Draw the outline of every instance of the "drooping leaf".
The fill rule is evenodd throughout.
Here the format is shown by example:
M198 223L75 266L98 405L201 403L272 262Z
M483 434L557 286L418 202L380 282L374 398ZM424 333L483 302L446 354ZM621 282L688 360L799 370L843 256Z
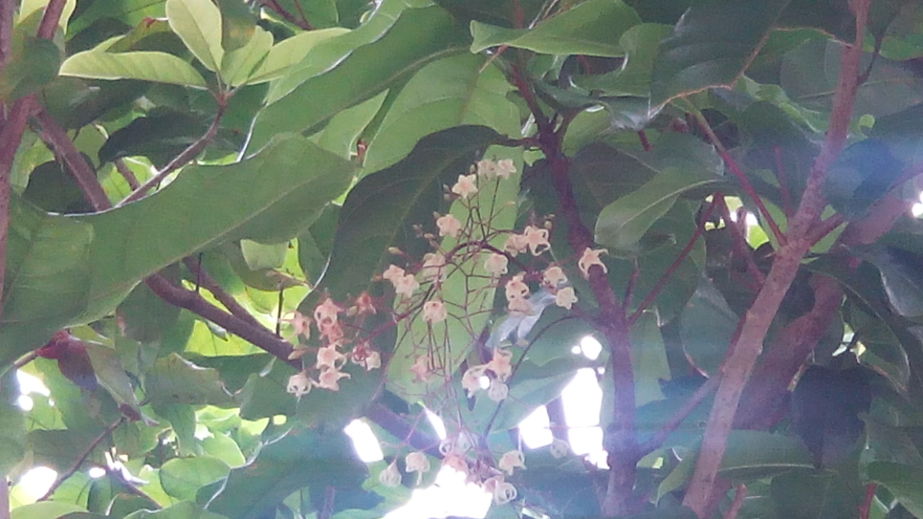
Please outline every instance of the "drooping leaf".
M923 468L909 465L890 462L873 462L866 467L866 473L871 480L879 483L887 488L907 510L917 516L923 515Z
M676 25L671 35L661 42L658 56L654 63L652 93L652 103L660 105L674 98L687 95L713 87L729 87L742 74L759 51L773 25L790 0L736 0L732 2L717 2L701 3L690 8Z
M222 46L222 19L220 9L210 0L167 0L165 6L166 14L172 30L181 38L188 49L195 55L198 60L210 70L219 71L224 53Z
M121 79L133 79L204 88L206 84L205 79L187 62L175 56L163 52L149 51L142 51L115 53L107 52L105 43L99 47L72 55L61 64L60 75L96 79L114 80Z
M283 97L275 100L257 117L249 145L250 150L258 150L275 134L288 131L301 131L318 125L342 110L372 97L379 92L404 79L430 61L462 51L465 34L448 13L437 7L405 10L390 29L374 41L356 49L331 70L320 70L299 84Z
M634 26L625 31L619 41L619 45L625 53L625 62L623 66L605 74L581 76L574 80L578 85L593 90L600 90L609 95L646 97L650 96L653 65L656 58L659 42L670 33L671 27L663 24L642 23Z
M738 324L739 318L731 309L722 295L711 282L703 278L694 294L687 304L681 316L681 336L684 350L694 366L701 372L708 375L716 373L724 358Z
M633 9L620 0L588 0L541 22L531 29L511 29L490 25L476 21L471 21L471 31L473 38L471 51L476 53L488 48L502 45L531 50L535 52L549 54L577 54L614 57L623 55L625 50L619 47L618 39L626 30L641 21Z

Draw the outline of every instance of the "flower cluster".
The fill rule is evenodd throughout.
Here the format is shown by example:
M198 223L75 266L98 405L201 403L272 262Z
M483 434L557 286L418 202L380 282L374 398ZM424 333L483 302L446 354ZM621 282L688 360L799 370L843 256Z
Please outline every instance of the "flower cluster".
M509 389L506 383L512 373L512 352L497 347L493 352L491 360L487 363L470 367L462 376L462 386L467 392L469 398L482 388L482 380L486 382L487 388L487 394L490 399L497 402L504 400L508 395Z

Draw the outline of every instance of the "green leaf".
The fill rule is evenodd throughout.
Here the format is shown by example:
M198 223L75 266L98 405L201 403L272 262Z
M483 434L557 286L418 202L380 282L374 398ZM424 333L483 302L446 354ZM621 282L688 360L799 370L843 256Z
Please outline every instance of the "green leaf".
M118 20L129 26L135 26L146 18L164 17L164 0L96 0L85 10L81 11L68 26L68 34L76 34L86 29L99 19L108 18Z
M26 452L25 437L25 422L22 411L19 407L7 402L0 402L0 471L8 474L22 459Z
M153 511L145 510L140 510L125 516L125 519L228 519L224 516L213 513L203 510L197 505L191 502L181 502L160 510Z
M220 68L220 74L223 80L230 86L238 86L248 83L251 76L255 75L267 57L272 47L273 39L271 33L260 28L256 28L255 32L246 45L236 49L227 51L223 56Z
M332 70L322 70L297 86L288 94L273 102L257 117L248 147L252 150L259 149L274 135L280 132L307 130L325 121L342 110L372 97L381 91L403 80L429 62L464 50L465 34L448 13L438 7L419 9L407 9L386 33L373 42L356 49Z
M62 62L62 53L56 44L49 40L31 37L21 39L14 39L10 60L0 71L0 100L11 101L32 93L53 80L57 75Z
M658 57L655 62L653 71L652 102L656 105L661 105L673 99L714 87L730 87L743 73L759 51L771 29L790 0L737 0L728 2L708 2L695 5L686 12L675 27L671 35L661 42Z
M272 46L258 70L248 79L248 83L254 84L275 79L285 74L289 69L303 60L315 47L331 38L347 33L347 30L340 28L331 28L304 32L282 41Z
M505 97L513 89L498 68L489 64L482 56L462 55L440 59L424 67L411 78L390 106L375 135L369 143L363 166L365 172L374 172L391 165L407 155L421 137L444 129L466 124L487 126L502 134L514 136L519 133L519 109Z
M174 497L183 500L194 500L198 490L202 487L226 478L231 469L222 461L214 457L200 455L188 458L172 458L162 465L158 474L161 485L166 493Z
M641 22L634 10L620 0L587 0L551 18L544 20L531 29L510 29L486 24L476 21L471 21L471 33L473 37L471 52L478 53L488 48L502 45L526 49L545 54L579 54L597 56L617 57L623 55L624 51L618 44L618 38L629 28Z
M246 3L242 0L218 0L221 17L221 45L224 51L229 52L237 50L251 43L257 31L255 18Z
M206 83L203 77L187 62L175 56L163 52L147 51L112 53L98 47L97 48L75 54L66 59L61 65L60 75L96 79L116 80L121 79L133 79L204 88Z
M185 404L205 404L220 405L229 403L231 398L220 380L218 371L210 368L202 368L174 353L166 357L159 359L146 377L144 386L146 399L152 403L163 405L180 403Z
M144 284L139 284L118 307L117 314L123 324L124 334L131 339L141 342L151 342L159 340L178 320L180 308L165 302L157 296ZM179 276L170 276L175 280Z
M633 351L632 362L636 380L635 385L636 405L640 407L645 404L663 399L664 395L660 384L671 379L671 375L667 359L664 341L658 323L657 315L651 311L645 311L634 324L631 331Z
M866 467L866 473L869 479L886 487L905 508L916 516L923 516L923 467L889 462L873 462Z
M264 444L256 458L246 466L232 470L223 489L206 505L209 511L225 515L231 519L258 519L293 492L306 487L321 490L328 486L341 490L358 487L367 478L367 467L357 459L351 443L346 435L338 431L320 431L299 427L293 429L280 439Z
M182 40L186 46L198 60L210 70L219 71L224 52L222 45L222 19L220 9L210 0L167 0L165 6L166 14L171 28Z
M861 498L849 486L842 476L829 472L813 474L802 472L793 472L772 478L771 493L778 514L782 517L794 519L821 519L835 517L850 517L855 514Z
M654 223L666 214L681 195L692 190L714 186L722 181L721 177L711 176L695 176L696 171L685 170L669 167L656 176L637 190L622 197L606 206L600 213L596 223L595 234L596 242L611 249L616 249L612 253L619 254L623 251L630 253L638 251L639 243Z
M241 240L241 251L248 267L252 270L271 269L280 268L283 264L289 248L288 243L279 243L266 245L250 240Z
M605 74L581 76L574 79L577 85L587 89L600 90L608 95L650 97L652 72L657 53L659 42L669 34L673 27L661 24L643 23L634 26L625 31L619 40L619 46L625 51L625 62L623 66Z
M124 405L140 415L138 404L130 378L121 364L116 351L105 346L88 342L85 347L97 379L100 383L120 406Z
M881 282L891 304L900 315L911 318L923 317L923 268L920 264L920 256L896 249L884 249L866 258L878 268L881 278Z
M380 110L387 97L388 92L384 91L377 96L342 111L331 118L323 130L314 135L312 139L320 146L344 158L350 159L358 155L358 140Z
M723 296L708 279L702 278L694 294L687 304L681 316L681 336L685 353L692 363L700 372L710 375L715 374L722 363L738 324L739 318L728 305Z
M345 299L347 294L358 295L370 285L372 276L383 270L391 255L387 251L388 247L395 246L416 257L429 250L425 241L417 239L412 225L432 221L432 213L443 206L443 185L454 183L459 173L465 171L479 158L487 146L499 141L499 136L491 130L481 127L462 126L433 134L422 139L407 158L391 167L365 177L350 191L343 205L329 265L317 286L330 291L334 299Z
M82 507L71 503L51 501L45 501L31 504L15 508L12 512L11 519L43 519L56 518L70 513L84 511Z
M75 218L44 214L19 202L14 203L7 277L11 281L4 292L4 313L0 322L0 344L4 345L0 365L39 345L61 326L88 321L111 310L140 279L207 247L243 238L277 241L287 240L309 225L315 214L304 207L320 209L330 200L343 192L350 182L353 166L303 139L289 136L278 139L267 152L230 166L187 166L176 180L153 196L111 211ZM128 244L142 239L144 248ZM303 164L313 164L311 169L302 169Z

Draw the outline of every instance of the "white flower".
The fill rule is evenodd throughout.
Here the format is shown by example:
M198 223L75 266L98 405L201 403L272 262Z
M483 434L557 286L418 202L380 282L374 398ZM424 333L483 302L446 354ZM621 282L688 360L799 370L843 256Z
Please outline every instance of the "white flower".
M444 321L447 316L447 311L443 302L438 300L433 300L431 301L426 301L423 306L423 321L430 323L436 323Z
M484 159L476 162L476 172L478 176L482 176L486 179L490 179L497 175L497 164L493 161L488 159Z
M446 262L445 256L440 253L426 253L423 257L423 263L421 269L421 274L424 280L436 279L443 280L445 276L444 269Z
M382 277L384 279L395 283L397 279L402 278L405 274L405 270L402 268L392 264L383 272Z
M545 269L543 273L543 282L553 288L557 288L561 284L567 282L567 278L561 267L554 265L556 266L551 266Z
M462 455L452 452L450 452L443 457L443 465L451 468L457 471L467 475L469 470L466 459Z
M485 261L484 267L487 272L493 276L499 276L508 272L508 259L505 255L497 253L492 253Z
M519 450L511 450L502 455L498 463L498 468L511 476L516 468L526 468L524 462L524 454Z
M406 466L406 470L408 473L417 472L422 473L430 471L430 461L424 453L420 451L416 451L408 454L405 459Z
M550 451L552 456L557 459L564 457L570 453L570 447L568 443L560 439L555 438L550 447Z
M286 322L290 323L296 335L303 335L306 339L310 339L310 327L311 319L297 311L294 311L291 318L286 319Z
M297 397L300 397L309 392L314 383L303 370L302 371L290 377L287 387L287 392L293 394Z
M499 402L507 398L509 391L508 386L498 380L493 380L487 392L488 396L491 400L495 402Z
M578 299L575 294L573 287L563 287L555 295L555 303L557 306L565 308L569 310Z
M406 298L411 298L413 294L419 287L419 283L412 274L406 274L391 281L395 289L395 293Z
M321 371L318 380L317 387L334 391L338 391L340 388L338 381L342 378L352 378L348 373L344 373L335 368L328 368Z
M508 306L508 310L511 314L518 315L534 315L534 309L532 304L527 298L517 298L509 301Z
M340 352L336 348L336 344L332 344L318 350L316 362L316 367L322 370L326 368L339 368L346 360L346 355Z
M416 358L410 370L414 375L416 381L425 381L429 379L432 372L429 365L429 360L427 355L422 355Z
M456 194L466 199L470 196L478 192L476 182L477 174L473 174L471 175L459 175L456 183L452 186L451 191Z
M469 398L473 396L478 390L482 389L481 384L481 380L488 365L479 365L471 367L464 372L462 379L462 386L467 392Z
M458 236L462 226L461 222L454 216L450 214L446 214L438 217L436 220L436 224L439 230L439 236L449 236L454 238Z
M494 504L501 505L508 503L517 498L517 492L514 486L504 481L503 476L495 476L484 481L484 489L493 495Z
M508 379L512 372L512 364L511 366L512 353L506 350L499 348L493 349L492 360L485 365L485 367L494 373L501 382L504 382Z
M540 228L530 225L524 229L524 241L533 255L538 256L550 248L549 237L549 233L548 229Z
M524 299L528 297L530 290L527 284L523 280L522 274L517 274L506 283L505 288L506 299L511 302L517 299Z
M381 357L379 352L375 351L370 351L365 359L365 367L367 371L380 368L381 366Z
M381 484L387 487L397 487L401 482L401 476L394 462L392 462L388 467L380 472L378 479Z
M513 233L508 236L503 248L507 252L514 257L527 249L528 245L525 236L520 234Z
M608 252L604 249L594 249L586 248L583 252L581 257L578 261L578 266L585 278L589 278L589 269L594 265L601 267L604 273L608 272L606 265L600 260L600 255Z
M517 172L516 167L512 159L503 159L495 163L494 170L497 176L505 180L509 178L511 174Z

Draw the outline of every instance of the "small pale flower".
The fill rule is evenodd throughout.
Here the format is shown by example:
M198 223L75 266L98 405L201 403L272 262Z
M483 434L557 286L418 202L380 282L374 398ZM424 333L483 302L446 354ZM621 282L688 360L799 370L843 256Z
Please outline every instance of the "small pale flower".
M381 484L387 487L395 487L401 484L401 475L393 461L388 467L380 472L378 479Z
M512 370L512 366L511 362L512 358L512 354L510 351L499 348L493 350L492 360L486 364L486 368L493 372L501 382L505 382L511 374Z
M447 311L443 302L438 300L432 300L424 303L423 308L423 318L425 322L432 323L436 323L444 321L447 316Z
M523 280L523 276L519 274L510 279L505 286L505 292L507 300L511 302L517 299L523 299L528 297L530 290L527 284Z
M423 263L421 269L421 274L424 280L436 279L443 280L445 276L444 269L446 263L446 259L444 255L440 253L426 253L423 257Z
M294 311L291 317L285 320L292 325L292 327L296 335L303 335L306 339L310 338L310 329L311 319L298 311Z
M511 314L520 315L534 315L534 308L531 302L526 298L515 298L508 301L508 310Z
M469 470L467 462L464 456L450 451L443 459L443 465L451 468L457 471L467 475Z
M310 379L306 373L302 371L290 377L287 386L288 393L292 394L299 398L309 392L314 382Z
M473 396L478 390L482 389L481 380L488 365L479 365L471 367L464 372L462 379L462 386L467 392L469 398Z
M331 324L320 326L321 335L331 344L339 343L344 338L344 333L339 322L334 322Z
M509 391L509 387L504 383L503 383L498 380L493 380L487 392L488 396L491 400L495 402L499 402L506 399L508 395Z
M452 193L466 199L470 196L478 192L476 182L477 174L472 174L470 175L459 175L456 183L451 188Z
M548 229L538 228L531 225L525 228L524 233L524 240L533 256L537 256L548 250L550 248L549 237L549 233Z
M508 236L504 246L504 250L513 256L515 256L523 252L527 249L528 245L526 241L525 235L512 233Z
M557 288L560 284L568 282L568 280L562 268L555 265L556 266L551 266L545 269L543 273L543 282L553 288Z
M570 452L570 447L568 443L560 439L555 438L550 447L550 453L554 458L559 459L569 454Z
M555 295L555 304L560 307L570 310L572 307L578 300L575 294L573 287L563 287Z
M415 472L424 473L429 471L431 467L428 457L422 451L416 451L408 454L405 459L406 467L406 471L409 473Z
M438 217L436 220L436 224L439 230L439 236L449 236L454 238L457 237L462 227L461 222L454 216L450 214L446 214Z
M316 367L322 370L326 368L339 368L346 360L346 355L340 352L336 348L336 344L331 344L331 345L323 347L318 350L316 362Z
M405 275L405 270L402 268L392 264L383 272L382 277L384 279L395 283L395 280L400 278Z
M425 381L429 379L432 373L429 364L429 360L427 355L422 355L417 357L410 369L414 375L416 381Z
M578 266L585 278L589 278L589 269L594 265L601 267L604 273L608 272L606 265L600 260L600 255L608 252L604 249L594 249L586 248L578 262Z
M505 180L509 178L511 174L517 172L516 167L512 159L503 159L498 161L497 161L494 167L494 170L497 176Z
M476 162L476 172L478 176L482 176L486 179L490 179L497 175L497 164L493 161L488 159L484 159Z
M412 274L407 274L402 276L401 276L392 281L395 289L395 293L406 298L411 298L413 294L419 287L419 283Z
M328 297L314 309L314 317L319 329L323 330L326 327L338 323L338 314L344 310L341 308Z
M381 366L381 357L379 352L375 351L370 351L365 360L365 367L367 371L380 368Z
M491 494L496 505L503 505L517 498L517 492L514 486L506 482L505 481L503 476L495 476L488 479L483 482L483 487L485 491Z
M317 387L334 391L339 391L340 388L338 380L342 378L352 378L348 373L344 373L335 368L327 368L322 371L319 376L318 379Z
M508 272L508 259L505 255L497 253L492 253L485 261L484 267L487 272L493 276L499 276Z
M308 348L300 346L301 345L296 345L288 356L288 360L296 360L301 358L305 355L310 351Z
M524 462L524 456L521 450L512 450L503 454L498 462L498 468L511 476L516 468L526 468Z
M378 313L374 305L374 301L367 291L363 291L356 299L354 307L354 315L373 315Z

